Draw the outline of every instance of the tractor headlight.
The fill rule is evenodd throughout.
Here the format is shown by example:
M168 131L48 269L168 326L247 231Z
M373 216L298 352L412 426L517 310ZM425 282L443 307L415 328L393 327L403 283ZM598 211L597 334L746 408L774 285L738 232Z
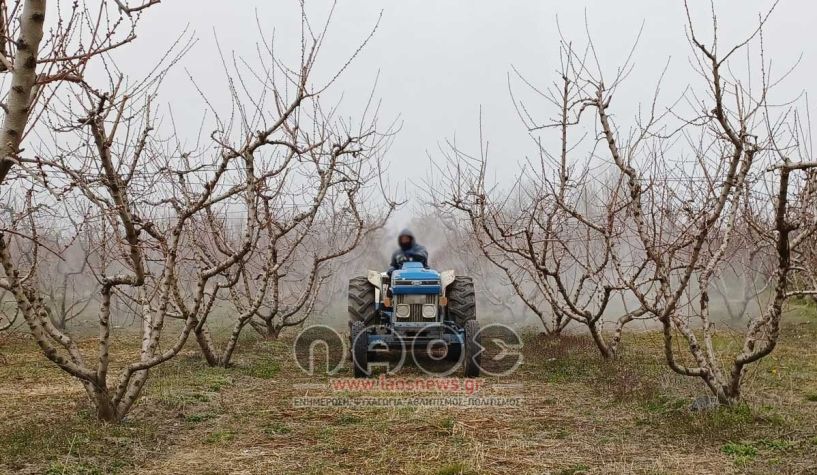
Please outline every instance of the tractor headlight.
M410 316L411 311L410 309L410 305L406 304L398 304L396 307L395 312L397 317L400 318L409 318Z
M422 312L422 316L426 319L432 319L436 317L437 315L437 310L438 310L436 305L432 305L426 304L427 305L423 305Z

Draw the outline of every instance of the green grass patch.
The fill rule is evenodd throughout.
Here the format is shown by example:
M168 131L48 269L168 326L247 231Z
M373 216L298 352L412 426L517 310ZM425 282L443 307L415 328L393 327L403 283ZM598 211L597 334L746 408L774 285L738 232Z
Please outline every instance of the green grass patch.
M246 375L254 378L265 379L272 379L279 373L281 369L279 361L265 358L264 359L258 360L245 367L241 368L241 372Z
M674 396L664 395L658 395L652 399L646 400L643 404L643 408L650 413L663 414L675 412L685 411L690 404L687 399Z
M758 453L758 448L749 443L728 442L721 447L721 451L725 454L731 456L737 465L745 465L754 460Z
M333 441L336 433L336 429L332 427L322 427L317 430L317 436L320 440L325 441Z
M338 416L334 421L334 425L355 425L359 424L364 421L361 417L353 414L343 413Z
M207 402L210 400L209 396L203 393L197 392L183 392L179 393L168 391L166 391L158 395L157 400L165 407L169 409L180 410L184 410L185 408Z
M219 444L228 442L234 439L235 435L232 431L228 430L218 430L216 431L210 432L204 440L205 443L210 444Z
M288 425L280 422L275 422L263 428L263 433L271 437L276 436L280 436L292 433L292 430Z
M554 472L559 475L578 475L583 474L590 470L590 466L579 464L564 469Z
M219 392L223 389L232 385L233 381L232 379L224 376L218 375L214 375L208 382L208 389L214 392Z
M793 442L785 440L773 439L762 439L758 441L757 440L756 445L765 449L773 451L784 451L790 449L794 446Z
M456 420L449 416L447 416L440 419L437 424L438 426L444 433L449 434L452 432L456 424Z
M468 467L464 462L458 462L449 464L442 467L434 472L437 475L472 475L477 473L477 472Z
M36 421L24 418L13 419L0 427L0 463L13 470L19 470L35 461L47 461L51 464L41 468L43 472L57 470L57 473L115 473L124 467L132 466L135 448L139 446L155 446L162 436L159 427L146 421L128 421L118 424L102 424L85 411L73 415L69 414L47 421ZM82 463L73 462L74 457L82 459Z

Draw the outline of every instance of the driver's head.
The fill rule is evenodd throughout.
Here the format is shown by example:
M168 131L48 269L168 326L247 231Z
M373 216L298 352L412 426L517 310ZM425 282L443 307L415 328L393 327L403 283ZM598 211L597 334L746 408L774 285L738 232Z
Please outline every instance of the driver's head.
M398 242L401 249L405 251L411 249L414 244L414 237L410 230L406 229L400 233L398 238Z

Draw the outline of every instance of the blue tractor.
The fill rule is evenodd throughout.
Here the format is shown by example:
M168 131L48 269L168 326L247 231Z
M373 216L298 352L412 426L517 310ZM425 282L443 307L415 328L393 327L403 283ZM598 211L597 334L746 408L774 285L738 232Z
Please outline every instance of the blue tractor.
M371 373L369 365L379 354L393 350L425 351L453 365L462 365L466 377L477 377L480 373L480 326L476 319L476 304L473 280L469 277L456 276L453 270L441 272L423 267L420 262L404 262L401 269L393 271L391 275L375 271L369 271L368 276L355 277L349 281L348 304L351 352L355 377L368 377Z

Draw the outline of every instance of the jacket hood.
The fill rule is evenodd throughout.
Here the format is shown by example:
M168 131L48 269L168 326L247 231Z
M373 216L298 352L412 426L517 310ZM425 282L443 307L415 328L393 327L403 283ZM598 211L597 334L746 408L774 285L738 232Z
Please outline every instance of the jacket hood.
M398 236L398 244L402 250L407 250L411 249L416 246L416 240L412 232L406 227ZM402 245L401 240L404 237L409 237L411 240L411 244L407 246Z

